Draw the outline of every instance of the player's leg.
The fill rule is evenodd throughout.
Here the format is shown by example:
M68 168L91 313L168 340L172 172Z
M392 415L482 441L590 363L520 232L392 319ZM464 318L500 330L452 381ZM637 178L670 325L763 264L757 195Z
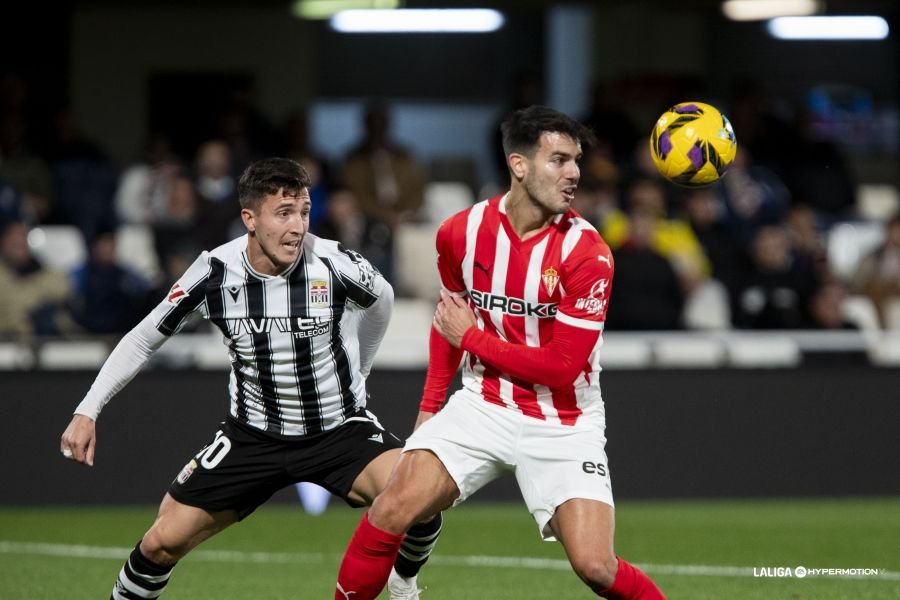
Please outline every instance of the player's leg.
M605 450L604 420L599 418L571 426L535 421L526 423L516 460L516 475L525 500L545 539L561 541L575 573L597 594L610 599L632 599L655 600L664 596L647 576L614 554L614 505L609 468Z
M602 501L583 499L571 499L559 506L549 524L552 531L562 544L575 573L598 595L611 600L659 600L665 597L648 576L634 566L615 555L613 548L614 526L614 508Z
M135 548L120 571L110 600L128 600L157 598L161 595L177 562L197 545L238 520L237 511L228 510L211 513L199 508L183 504L175 500L167 493L161 504L155 521Z
M449 507L459 494L456 484L435 454L422 450L416 450L402 454L386 486L363 517L349 544L340 568L335 598L339 600L352 594L352 600L370 600L376 598L387 582L392 566L396 561L405 533L415 522L432 521L433 515Z
M156 598L161 594L177 561L199 544L231 524L246 517L276 491L291 482L283 472L283 443L263 441L257 433L247 431L227 421L209 443L187 463L172 483L160 506L157 518L133 552L121 571L112 595L113 600Z

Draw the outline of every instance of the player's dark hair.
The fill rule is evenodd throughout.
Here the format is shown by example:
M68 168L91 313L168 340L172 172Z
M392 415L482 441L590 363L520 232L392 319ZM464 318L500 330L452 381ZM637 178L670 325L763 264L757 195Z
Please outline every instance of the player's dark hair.
M563 113L545 106L533 105L514 112L505 119L501 126L503 151L507 157L512 153L518 153L531 157L540 145L541 135L550 131L567 135L585 147L592 146L595 142L595 136L591 130L576 120Z
M311 186L311 180L305 169L298 162L285 158L269 158L255 161L247 167L241 176L238 183L238 197L241 208L256 211L265 197L277 193L282 189L284 195L291 196L299 194L302 190Z

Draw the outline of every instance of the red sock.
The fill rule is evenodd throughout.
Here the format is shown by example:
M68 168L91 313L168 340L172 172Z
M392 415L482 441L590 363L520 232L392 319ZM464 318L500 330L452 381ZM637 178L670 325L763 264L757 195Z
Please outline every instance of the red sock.
M618 565L616 577L612 586L597 594L609 600L665 600L665 596L647 575L626 561L617 557Z
M334 600L374 600L385 586L404 536L392 534L377 528L370 524L365 513L352 537L340 567Z

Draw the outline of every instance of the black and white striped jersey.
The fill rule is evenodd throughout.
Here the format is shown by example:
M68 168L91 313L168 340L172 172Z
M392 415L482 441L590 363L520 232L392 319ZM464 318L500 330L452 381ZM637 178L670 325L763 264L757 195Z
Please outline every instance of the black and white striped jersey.
M246 255L247 235L201 254L149 316L159 332L170 337L178 331L192 313L198 312L221 330L230 355L231 369L229 388L231 417L278 437L305 435L335 428L366 405L365 365L361 365L359 331L363 313L383 295L392 298L389 284L361 255L334 242L306 234L301 258L290 268L278 276L262 275L252 268Z

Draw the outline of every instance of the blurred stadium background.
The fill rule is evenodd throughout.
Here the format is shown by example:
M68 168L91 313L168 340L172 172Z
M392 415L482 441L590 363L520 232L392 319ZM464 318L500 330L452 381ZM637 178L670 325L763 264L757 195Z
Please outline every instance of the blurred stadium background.
M772 38L764 20L731 21L718 0L406 2L405 7L495 7L506 19L497 31L471 34L350 34L333 31L326 20L297 17L297 5L286 1L117 2L80 0L44 5L7 2L0 14L0 217L4 247L0 285L0 576L0 598L103 597L126 549L147 525L164 487L225 412L227 356L219 336L202 324L174 338L103 413L96 468L79 470L58 456L58 437L115 341L165 292L199 245L230 233L237 210L229 186L248 159L274 153L293 155L317 171L318 228L356 241L376 258L399 292L396 311L370 383L374 409L398 433L411 430L424 374L431 312L437 289L432 235L443 216L503 189L494 131L503 114L523 102L540 101L595 123L602 145L586 158L579 209L627 254L629 212L639 205L659 208L653 254L665 258L678 289L669 296L639 275L646 263L635 261L627 283L624 253L611 303L647 309L611 316L602 353L610 455L620 508L619 549L653 565L673 598L898 598L900 514L900 265L879 263L888 281L866 279L876 259L900 255L900 239L889 241L900 207L900 20L892 0L822 0L821 15L881 15L891 32L880 40L791 41ZM227 582L234 567L210 557L192 562L196 577L180 572L167 597L256 597L254 587L318 553L266 595L285 598L306 580L316 581L308 597L324 595L357 514L335 507L320 521L300 514L293 491L285 491L253 521L214 542L213 550L301 553L271 558L273 572ZM553 563L510 562L492 574L494 588L443 594L462 579L485 579L485 570L452 562L476 555L561 560L560 551L537 543L508 479L489 486L449 530L431 592L437 598L503 597L503 590L534 590L533 598L587 597L572 577ZM695 196L659 180L646 169L646 135L661 110L681 100L707 100L729 115L746 156L723 181ZM388 132L417 174L410 202L395 220L370 209L352 184L346 158L364 135L364 115L375 108L388 118ZM876 567L887 571L878 577L770 581L752 576L752 567ZM766 268L760 231L773 232L783 260ZM23 575L55 572L62 563L68 575L57 580ZM711 222L687 210L706 201ZM693 239L666 246L665 231ZM227 583L215 590L205 571ZM337 225L360 222L356 234Z

